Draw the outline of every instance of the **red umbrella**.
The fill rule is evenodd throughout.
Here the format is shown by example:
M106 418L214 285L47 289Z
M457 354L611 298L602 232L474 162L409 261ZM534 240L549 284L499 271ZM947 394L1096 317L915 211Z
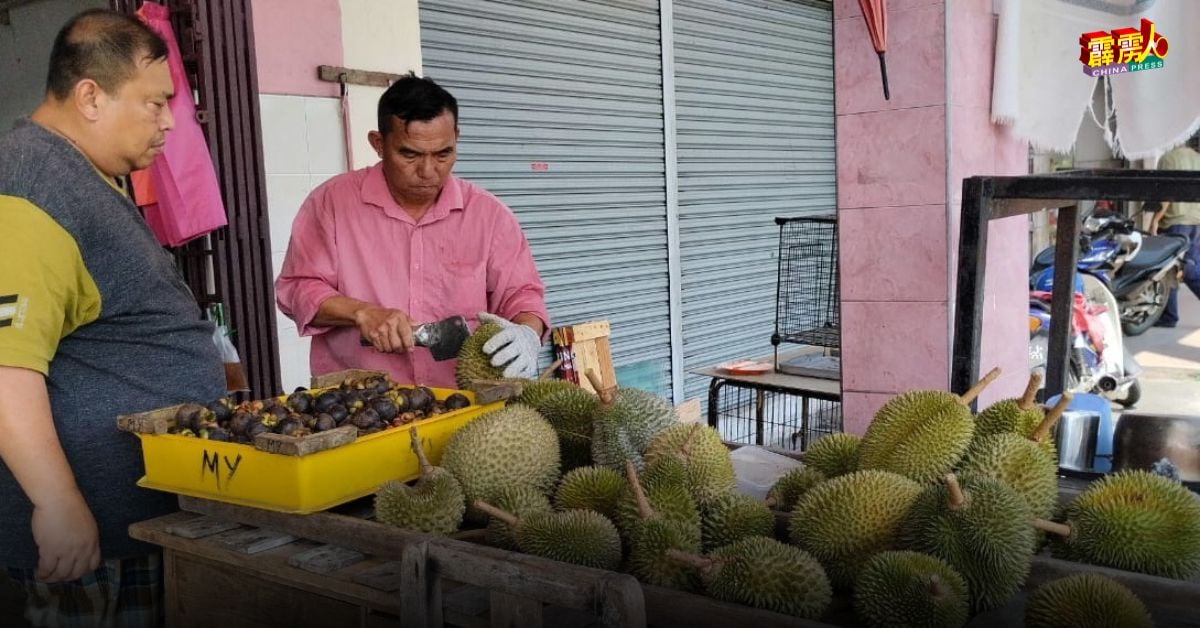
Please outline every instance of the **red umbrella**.
M885 55L887 43L887 23L886 0L859 0L859 4L868 27L872 44L879 57L885 99L890 100L890 93L888 82L885 59Z

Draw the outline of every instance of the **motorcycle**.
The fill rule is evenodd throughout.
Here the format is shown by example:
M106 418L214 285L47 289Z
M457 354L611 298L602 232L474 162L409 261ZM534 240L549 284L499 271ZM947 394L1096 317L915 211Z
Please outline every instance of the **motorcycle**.
M1176 287L1188 246L1187 238L1173 234L1149 235L1136 230L1134 220L1115 214L1089 216L1084 222L1077 268L1079 272L1097 278L1116 299L1122 331L1127 336L1136 336L1146 331L1157 322L1165 310L1170 290ZM1031 277L1054 265L1054 248L1050 247L1038 253L1031 267Z
M1140 400L1141 390L1137 377L1142 369L1125 345L1117 300L1102 281L1090 274L1076 273L1071 320L1070 349L1066 365L1064 391L1099 394L1126 407L1132 407ZM1030 312L1030 363L1032 371L1041 372L1044 378L1049 356L1050 305L1054 267L1050 266L1034 273L1031 279Z

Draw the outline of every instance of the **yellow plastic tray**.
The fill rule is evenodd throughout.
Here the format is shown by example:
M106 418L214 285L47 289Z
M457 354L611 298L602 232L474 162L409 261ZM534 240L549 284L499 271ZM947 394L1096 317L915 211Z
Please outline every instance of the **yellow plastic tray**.
M456 431L481 415L504 407L503 401L477 406L473 392L434 388L435 398L443 399L456 391L470 398L473 405L397 428L392 428L362 437L349 444L301 457L259 451L250 445L207 440L170 434L138 434L141 441L146 474L137 484L142 487L280 512L306 514L323 510L373 493L388 480L408 481L419 477L419 464L411 446L410 428L416 426L425 452L433 464L439 464L445 446Z

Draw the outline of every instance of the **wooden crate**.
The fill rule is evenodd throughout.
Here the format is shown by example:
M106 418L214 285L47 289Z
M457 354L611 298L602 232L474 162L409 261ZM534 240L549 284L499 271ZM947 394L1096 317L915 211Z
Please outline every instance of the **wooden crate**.
M162 546L167 562L167 613L170 625L180 627L225 625L274 626L314 625L427 627L432 626L588 626L641 628L646 620L641 588L632 576L556 562L452 539L419 534L381 525L365 518L370 506L356 515L324 513L293 515L205 500L180 497L183 512L131 526L132 537ZM195 573L223 572L222 586L269 592L250 601L234 596L225 604L211 587L195 590ZM316 623L293 623L294 607L306 607Z

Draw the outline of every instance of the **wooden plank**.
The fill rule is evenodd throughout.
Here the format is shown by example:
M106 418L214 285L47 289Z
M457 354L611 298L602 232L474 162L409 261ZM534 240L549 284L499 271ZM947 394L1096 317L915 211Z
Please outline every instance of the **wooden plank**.
M539 600L506 594L492 589L490 593L490 627L495 628L542 628L542 604Z
M300 545L285 546L253 555L241 554L205 540L188 540L166 533L164 520L171 521L169 516L131 525L129 531L130 537L163 547L165 555L172 552L191 561L206 561L229 573L242 573L257 580L268 580L314 594L324 595L360 606L399 615L401 610L398 597L393 593L388 593L347 580L312 573L290 566L287 561Z
M443 624L442 610L443 606L442 591L438 575L430 570L430 562L428 558L428 542L409 543L403 549L401 561L401 605L406 611L403 617L404 628L440 628Z
M289 565L314 573L323 574L328 574L365 560L364 554L356 551L332 545L321 545L291 556L288 560Z
M351 578L353 582L384 592L390 593L400 590L402 581L402 565L400 561L389 561L358 573Z
M295 536L262 528L245 528L224 533L210 538L213 542L233 551L245 554L255 554L289 544L297 540Z
M119 430L133 433L148 434L165 434L175 423L175 417L182 404L154 410L126 415L118 415L117 420L117 426Z
M479 587L463 585L453 587L447 586L443 593L443 605L444 619L448 625L463 626L473 628L489 628L488 616L490 607L490 596L487 590Z
M523 384L518 381L496 380L475 380L469 384L468 389L475 394L477 405L485 405L499 401L506 400L519 396L523 390Z
M611 336L611 323L607 320L600 320L569 326L570 342L575 343L603 338L607 338Z
M259 450L277 454L301 457L352 443L358 438L358 428L352 425L346 425L329 430L301 437L289 436L267 432L257 435L254 440L254 447Z
M678 405L676 409L679 417L679 422L688 424L701 422L702 406L698 398L687 401L682 404Z
M363 369L348 369L311 377L310 384L310 388L314 389L332 387L341 385L346 380L358 380L379 377L388 377L387 373L383 371Z
M241 527L238 523L217 518L205 516L200 516L179 523L170 525L165 528L168 533L187 539L195 539L202 538Z
M642 589L645 597L646 623L657 628L722 628L726 626L752 626L756 628L832 628L832 625L815 620L805 619L741 605L723 602L696 594L643 584Z
M323 81L339 83L344 82L348 84L361 85L377 87L389 87L393 81L400 79L401 75L382 72L352 69L338 66L320 65L318 69L318 78Z

